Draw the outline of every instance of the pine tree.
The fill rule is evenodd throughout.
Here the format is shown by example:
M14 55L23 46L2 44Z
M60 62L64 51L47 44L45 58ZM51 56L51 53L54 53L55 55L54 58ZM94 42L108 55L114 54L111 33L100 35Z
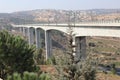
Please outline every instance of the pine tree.
M23 39L19 36L15 36L5 31L1 31L0 34L0 64L1 62L0 67L0 77L4 78L7 76L5 75L12 74L14 72L23 73L25 71L34 71L36 67L35 68L33 57L34 49L35 51L34 47L28 45L28 43Z
M80 58L76 60L75 54L74 56L75 50L74 52L75 45L73 45L73 38L75 37L75 33L74 35L72 27L69 27L68 31L67 40L68 38L67 42L68 41L67 45L68 43L68 49L66 53L64 54L67 55L63 58L61 58L62 60L57 62L58 66L56 68L58 72L59 76L59 80L95 80L96 68L92 67L95 66L96 66L96 62L93 62L95 61L91 58L90 53L87 57L86 55L86 59L82 60L84 59L80 60L82 59ZM61 64L62 63L64 64Z

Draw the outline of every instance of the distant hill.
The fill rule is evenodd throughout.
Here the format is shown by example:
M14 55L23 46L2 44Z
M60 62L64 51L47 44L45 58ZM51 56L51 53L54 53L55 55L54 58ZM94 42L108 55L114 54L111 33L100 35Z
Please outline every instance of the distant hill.
M40 23L58 23L71 22L75 22L73 21L78 22L90 21L105 20L119 20L120 18L120 9L99 9L83 10L78 10L74 11L68 10L60 10L46 9L42 9L40 10L36 10L24 11L9 13L0 13L0 23L3 22L18 24L25 24Z

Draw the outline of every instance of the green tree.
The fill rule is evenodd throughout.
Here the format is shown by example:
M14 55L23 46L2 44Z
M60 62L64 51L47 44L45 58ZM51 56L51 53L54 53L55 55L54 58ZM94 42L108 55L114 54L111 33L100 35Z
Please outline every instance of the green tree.
M27 42L19 36L15 36L11 34L6 31L0 31L0 77L4 78L7 76L5 75L12 74L14 72L23 73L25 71L33 71L37 68L36 67L34 63L33 56L34 50L35 50L33 46L29 46Z
M36 49L36 51L34 55L34 57L36 65L44 65L45 63L45 58L43 53L43 49Z

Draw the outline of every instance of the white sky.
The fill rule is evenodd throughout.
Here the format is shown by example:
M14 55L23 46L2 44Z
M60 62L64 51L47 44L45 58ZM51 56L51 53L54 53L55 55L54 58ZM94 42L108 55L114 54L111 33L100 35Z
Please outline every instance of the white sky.
M11 12L20 11L27 10L42 9L56 9L71 10L78 10L93 9L105 9L103 8L111 9L120 8L120 0L0 0L0 13Z

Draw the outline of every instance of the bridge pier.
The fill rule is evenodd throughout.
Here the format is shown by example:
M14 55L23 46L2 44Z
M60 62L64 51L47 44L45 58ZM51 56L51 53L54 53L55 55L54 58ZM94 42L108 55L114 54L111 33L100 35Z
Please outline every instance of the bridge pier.
M36 40L35 38L36 42L36 48L40 49L41 47L41 42L40 38L41 40L40 30L39 29L35 29L35 36Z
M28 32L28 28L24 27L23 26L22 31L24 37L28 37L28 34L27 36Z
M22 32L23 34L23 27L18 27L21 34Z
M28 32L28 28L24 27L18 27L19 29L19 31L24 38L28 41L28 35L29 37L28 33L29 34Z
M76 58L79 59L84 59L86 56L86 37L82 36L83 37L77 37L75 38L76 50Z
M34 36L34 29L32 28L28 28L28 39L29 45L33 45L34 43L34 39L35 41Z
M52 45L51 32L50 30L46 31L45 32L45 41L46 53L46 60L52 56Z

